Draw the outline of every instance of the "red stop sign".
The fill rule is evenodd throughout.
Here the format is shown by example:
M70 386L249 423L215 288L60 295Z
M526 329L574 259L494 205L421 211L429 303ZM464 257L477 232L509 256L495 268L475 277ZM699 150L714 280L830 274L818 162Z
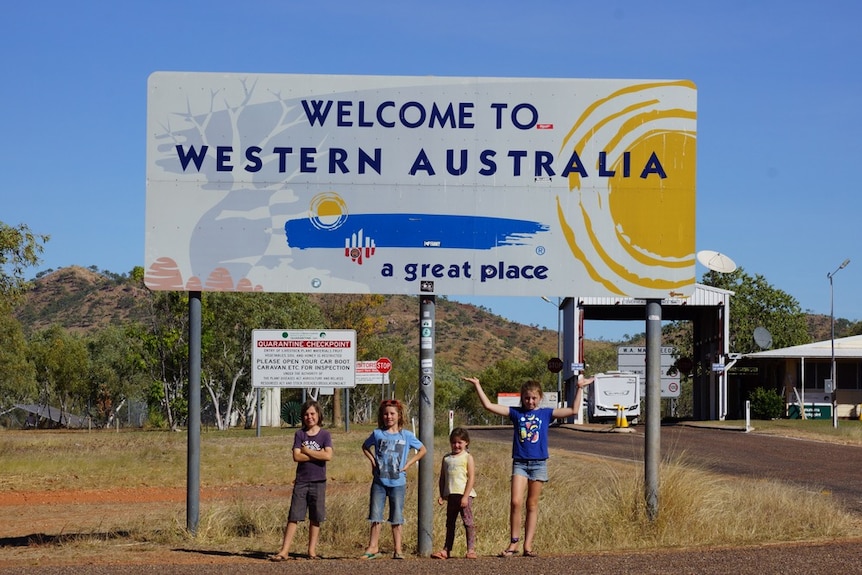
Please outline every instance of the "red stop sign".
M388 358L384 357L378 359L376 363L377 370L381 373L385 374L389 372L392 367L392 361Z
M559 373L563 368L563 361L559 358L554 357L548 360L547 364L548 370L554 373Z

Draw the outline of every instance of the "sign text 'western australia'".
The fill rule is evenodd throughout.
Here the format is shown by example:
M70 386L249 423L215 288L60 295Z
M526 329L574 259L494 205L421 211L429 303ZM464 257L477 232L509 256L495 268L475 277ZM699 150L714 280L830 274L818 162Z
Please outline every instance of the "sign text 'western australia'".
M176 155L183 172L200 171L214 167L216 172L232 172L238 169L253 175L272 165L277 173L381 175L390 170L411 176L474 176L491 177L503 174L540 178L579 176L583 178L637 177L645 179L652 175L663 180L667 175L659 154L654 151L645 161L633 164L630 152L623 152L618 162L612 164L606 151L600 151L593 157L582 157L578 150L559 152L544 150L479 148L441 148L433 144L415 149L409 160L398 166L388 166L386 149L377 145L378 139L373 137L375 144L368 145L320 147L319 143L290 141L290 145L250 145L242 147L231 145L175 145ZM445 131L472 131L478 128L477 105L472 102L424 103L416 101L398 102L388 100L374 105L364 101L302 99L300 120L310 128L326 130L331 134L347 131L394 130L416 131L423 130L430 135ZM554 130L554 123L541 123L538 107L528 103L511 104L496 102L489 104L482 115L492 130Z

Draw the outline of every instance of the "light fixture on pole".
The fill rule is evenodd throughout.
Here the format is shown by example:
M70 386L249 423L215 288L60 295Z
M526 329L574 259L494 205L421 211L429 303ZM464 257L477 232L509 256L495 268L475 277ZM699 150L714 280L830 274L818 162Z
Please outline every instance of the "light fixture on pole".
M831 359L830 378L832 391L831 395L833 428L838 428L837 405L837 390L836 371L835 348L834 306L833 277L838 271L845 268L850 262L850 258L844 260L838 268L832 272L827 274L830 285L830 313L831 335Z
M541 296L541 299L557 308L557 358L562 359L563 352L562 347L561 332L560 309L561 301L558 297L558 302L555 303L545 296ZM562 399L562 370L557 372L557 399L558 405L561 405Z

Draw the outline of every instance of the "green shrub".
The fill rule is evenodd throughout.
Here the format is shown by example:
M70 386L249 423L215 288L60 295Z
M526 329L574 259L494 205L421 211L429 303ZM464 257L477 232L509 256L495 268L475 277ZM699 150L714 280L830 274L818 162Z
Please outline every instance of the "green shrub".
M751 391L749 395L750 404L752 417L756 419L770 420L779 418L782 414L784 403L782 398L776 390L759 387Z

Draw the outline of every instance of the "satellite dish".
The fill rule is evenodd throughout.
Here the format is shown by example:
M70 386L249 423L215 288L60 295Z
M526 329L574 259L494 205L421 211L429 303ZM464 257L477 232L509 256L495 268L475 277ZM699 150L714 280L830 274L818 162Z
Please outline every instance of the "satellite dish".
M754 329L753 335L755 343L762 349L766 349L771 348L773 342L771 334L765 327L760 326Z
M721 273L731 273L737 269L735 262L727 256L718 252L710 250L703 250L696 253L699 262L709 269Z

